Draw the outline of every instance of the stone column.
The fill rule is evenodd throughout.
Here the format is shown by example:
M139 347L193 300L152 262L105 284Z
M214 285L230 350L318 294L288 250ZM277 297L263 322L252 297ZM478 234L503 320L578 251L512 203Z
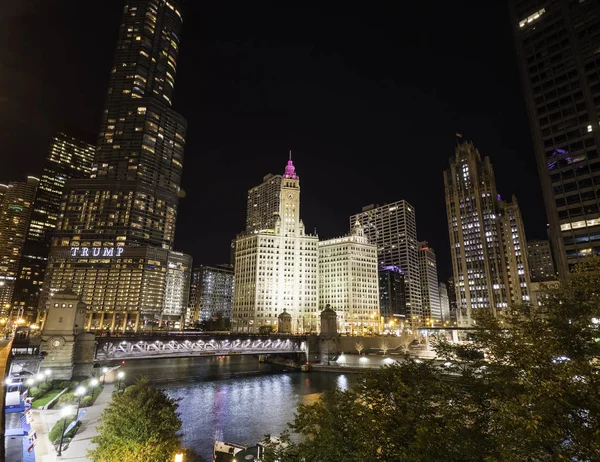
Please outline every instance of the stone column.
M100 314L99 326L103 331L103 325L104 321L105 313L103 310Z
M135 317L135 322L134 331L137 332L138 332L139 326L140 315L139 311L135 313L136 319Z
M125 312L123 313L124 319L123 317L122 329L124 333L126 330L128 318L128 314Z
M91 327L92 320L94 315L94 312L89 312L88 315L88 317L86 331L90 331Z
M116 314L114 311L112 315L112 320L110 330L112 333L114 330L116 319Z

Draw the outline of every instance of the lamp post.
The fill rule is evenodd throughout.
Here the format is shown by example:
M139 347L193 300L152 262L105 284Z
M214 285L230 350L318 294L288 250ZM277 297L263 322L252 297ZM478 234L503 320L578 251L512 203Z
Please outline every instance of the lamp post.
M34 379L30 378L26 380L27 390L25 391L29 392L30 388L34 385L35 382Z
M36 380L37 380L41 382L42 381L45 379L45 375L43 373L39 373L38 375L37 373Z
M179 453L175 455L175 462L183 462L183 453Z
M81 402L81 398L84 394L85 396L86 391L85 387L81 386L79 386L75 391L75 393L78 397L78 402L76 416L79 414L80 406Z
M61 417L63 417L63 425L57 456L61 456L62 454L62 447L64 435L66 427L66 421L68 416L71 415L72 410L72 406L65 406L61 411Z
M103 378L102 383L104 386L105 382L105 377L108 371L108 368L107 367L103 367L102 370Z
M98 379L95 378L90 381L89 386L91 387L92 391L92 400L93 402L95 390L99 383Z
M52 373L53 372L49 369L46 369L44 372L45 378L45 383L47 383L49 375L50 377Z
M124 372L120 371L117 375L118 381L118 391L120 391L120 388L121 382L125 375Z

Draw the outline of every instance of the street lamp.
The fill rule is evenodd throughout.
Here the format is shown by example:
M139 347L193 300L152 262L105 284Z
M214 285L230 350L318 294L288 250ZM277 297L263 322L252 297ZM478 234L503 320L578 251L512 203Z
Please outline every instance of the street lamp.
M124 372L120 371L117 375L118 381L118 391L120 391L120 388L121 382L125 375Z
M41 382L41 381L45 379L45 375L43 373L39 373L38 375L37 373L36 380L37 380Z
M47 383L48 378L52 373L53 372L49 369L48 369L44 371L45 379L45 383Z
M81 401L81 398L84 394L85 396L86 391L85 387L81 386L79 386L75 391L75 395L78 396L78 403L76 415L76 417L79 413Z
M175 462L183 462L183 453L179 453L175 455Z
M108 368L107 367L103 367L102 370L103 377L103 381L102 382L104 386L105 383L105 375L107 374L108 370Z
M56 455L60 457L62 454L62 447L64 435L66 427L66 425L67 417L71 415L72 413L72 406L65 406L61 411L61 416L64 420L63 421L63 425L58 451Z
M27 379L25 383L26 383L27 387L27 391L28 393L30 389L34 384L35 383L34 379L30 378L28 379Z
M92 400L93 402L95 390L99 383L98 379L94 378L90 381L89 385L92 389Z

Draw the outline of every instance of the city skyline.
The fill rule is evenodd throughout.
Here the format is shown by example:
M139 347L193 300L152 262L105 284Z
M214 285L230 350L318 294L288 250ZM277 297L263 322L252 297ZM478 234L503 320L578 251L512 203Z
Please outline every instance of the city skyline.
M267 26L261 34L234 21L219 32L213 27L195 27L226 14L217 6L184 5L188 25L184 28L174 103L193 128L188 135L182 185L188 196L180 202L175 246L203 263L223 263L229 260L229 243L244 226L244 195L290 148L302 166L308 186L304 191L303 216L308 230L316 229L323 239L347 233L347 218L369 203L383 203L406 199L418 210L418 236L427 239L436 250L440 281L450 276L449 238L440 218L444 216L442 173L454 148L454 131L462 131L495 163L499 193L514 192L520 200L528 239L545 238L545 218L518 73L507 6L481 7L467 2L459 14L479 18L468 34L458 33L440 50L423 38L415 25L398 35L367 37L380 26L373 21L386 11L376 10L362 18L362 31L351 41L345 26L336 32L350 42L342 45L311 11L302 13L287 33L258 11L243 10ZM51 84L83 96L81 100L89 101L85 108L70 97L68 115L62 114L50 103L41 109L53 121L33 126L33 135L26 140L2 134L8 153L17 147L29 154L27 164L13 158L0 179L7 181L38 172L31 169L40 146L47 146L49 131L98 132L121 7L93 13L96 18L84 31L102 38L94 41L94 59L86 57L79 45L67 36L64 53L58 61L76 56L82 81L72 82L68 66L59 68ZM371 59L359 48L349 55L353 40L365 40L382 58L408 36L417 37L417 53L441 59L441 64L461 61L462 53L475 59L481 82L474 82L458 65L456 75L440 78L431 66L409 50L404 63L391 66ZM49 25L62 16L69 2L50 2L31 9L16 6L6 12L16 24L37 24L42 14ZM469 51L472 34L498 39L487 56L476 42ZM199 217L216 215L228 209L218 230L203 224ZM344 184L349 185L340 197L322 202L322 196ZM431 26L437 37L445 36L448 27L435 18ZM312 99L330 94L323 102L324 111L315 111ZM319 26L312 33L298 29L300 20ZM298 13L291 5L275 12L284 18ZM288 96L277 102L282 90L294 88L297 97ZM76 21L70 22L67 35L82 32ZM415 153L420 145L429 157L427 164ZM7 82L7 87L19 95L19 82ZM68 13L71 17L86 14L87 6ZM219 201L206 200L210 191L219 191ZM208 64L198 73L195 62L199 57ZM356 18L360 13L350 4L346 15ZM357 96L351 106L346 101L349 90ZM6 37L19 33L12 26L6 29ZM256 120L248 118L248 105L252 105ZM282 41L278 50L268 46L275 40ZM43 58L34 58L31 65L44 65ZM240 50L248 53L248 59L238 60ZM497 112L514 113L514 117L499 117ZM405 65L416 69L410 75L403 71ZM250 78L258 88L241 82ZM411 6L413 14L419 14L419 6ZM324 18L335 13L323 10ZM420 97L424 106L416 109ZM227 187L219 180L227 177ZM414 90L418 95L407 97Z

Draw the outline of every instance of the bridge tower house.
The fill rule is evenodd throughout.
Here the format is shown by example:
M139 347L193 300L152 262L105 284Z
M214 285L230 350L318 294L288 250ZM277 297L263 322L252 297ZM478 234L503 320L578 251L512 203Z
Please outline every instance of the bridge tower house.
M82 302L80 297L68 287L55 293L50 300L45 322L41 335L40 351L47 353L41 367L52 370L52 378L69 380L74 376L81 376L90 375L92 370L95 342L95 335L86 333L84 328L88 310L87 306Z

